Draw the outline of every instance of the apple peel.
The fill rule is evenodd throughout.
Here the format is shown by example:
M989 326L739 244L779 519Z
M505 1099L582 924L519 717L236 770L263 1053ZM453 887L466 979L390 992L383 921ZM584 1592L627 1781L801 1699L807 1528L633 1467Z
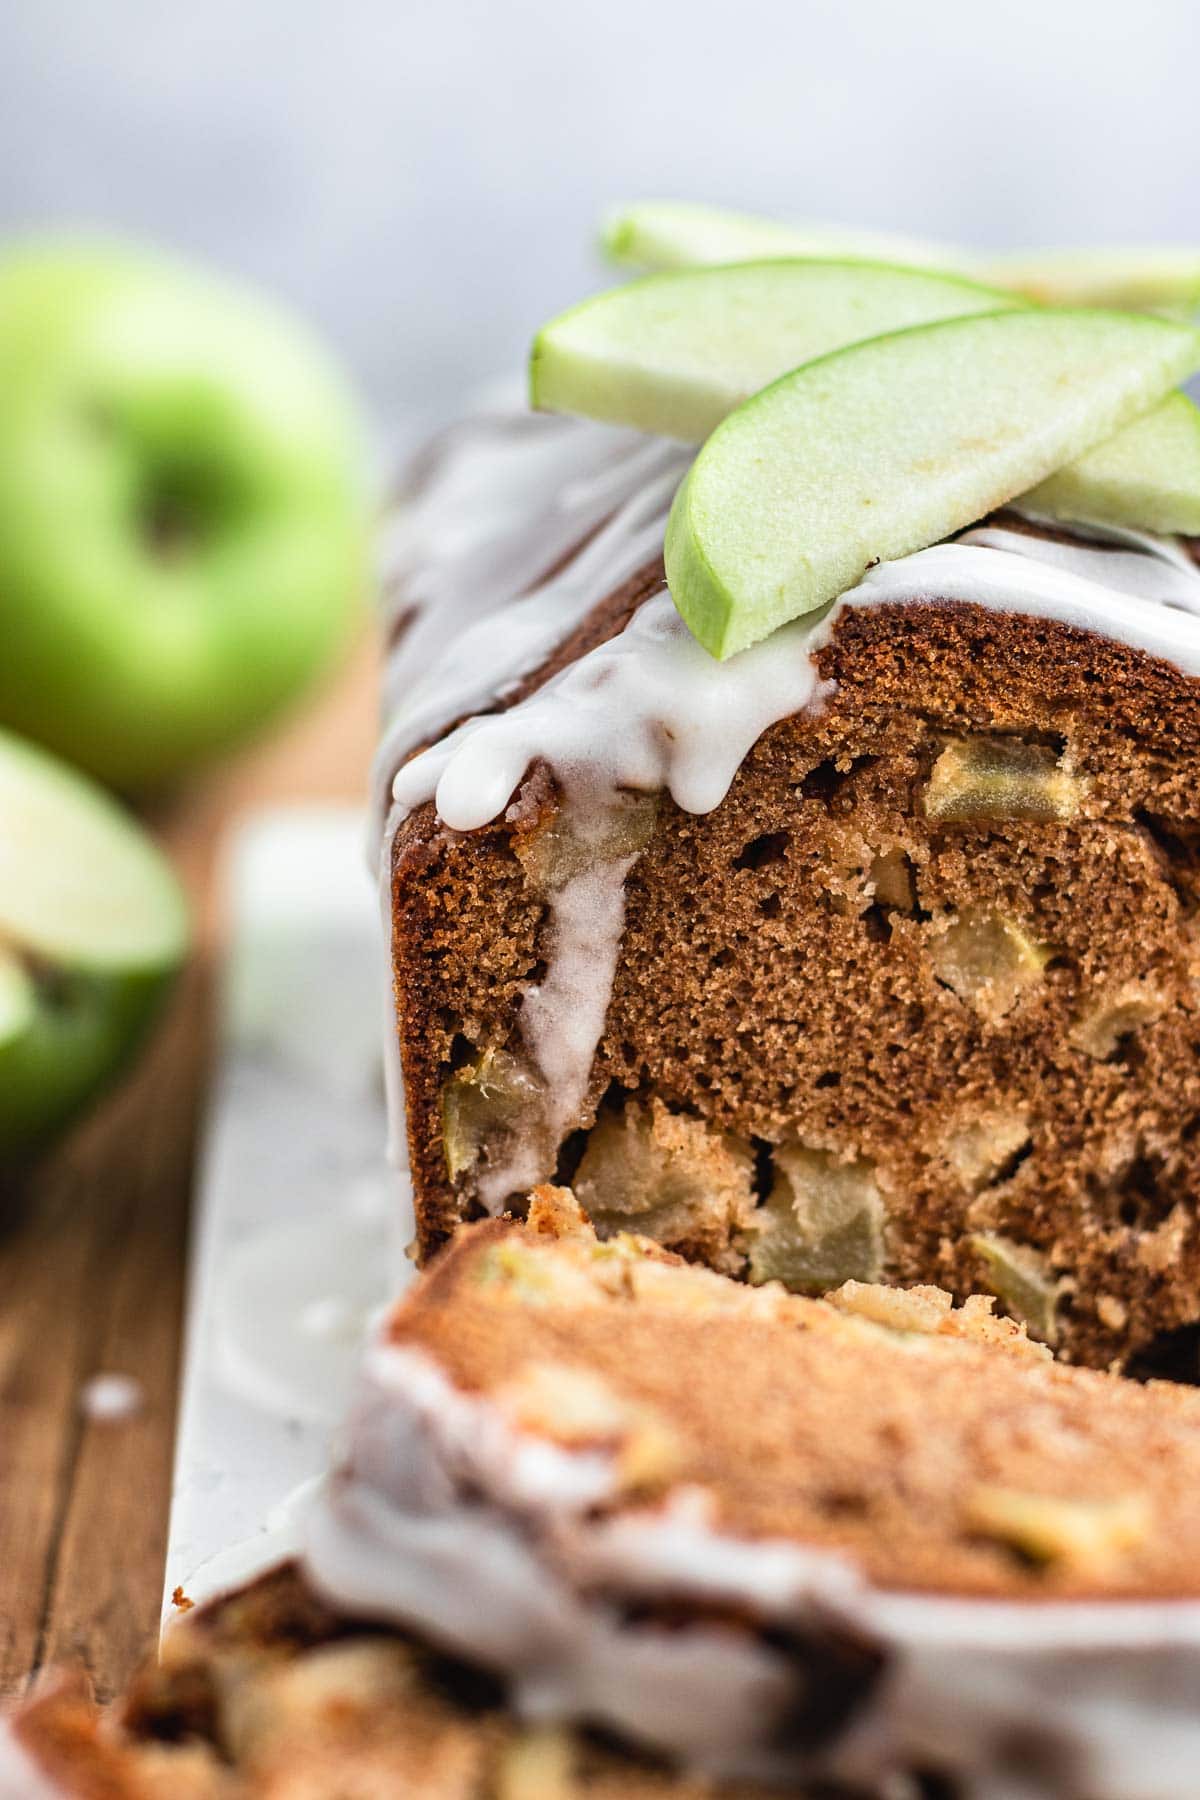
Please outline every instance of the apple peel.
M612 210L603 221L600 237L601 251L613 263L646 269L674 269L771 257L821 257L881 259L894 263L969 272L964 254L942 244L884 231L857 230L819 223L797 224L690 202L647 201Z
M537 334L530 357L530 398L536 409L576 414L690 442L702 442L729 413L790 369L863 339L937 320L1017 307L1016 297L957 277L884 263L796 258L697 268L649 276L597 295L555 317Z
M962 248L899 235L807 222L796 223L686 202L648 201L612 210L602 224L601 251L611 263L647 270L679 269L772 257L823 256L885 258L894 263L952 271L1048 305L1194 313L1200 305L1200 248L1184 245L1116 246L1029 249L997 255L974 254Z
M0 1161L26 1156L66 1123L125 1062L157 1014L188 948L188 910L173 870L151 840L109 795L43 751L0 731Z
M726 658L856 585L869 566L936 543L1025 492L1144 414L1200 364L1200 333L1187 326L1138 314L1018 310L955 319L874 338L807 364L764 390L727 418L706 443L675 498L666 534L666 574L676 605L696 637L716 658Z

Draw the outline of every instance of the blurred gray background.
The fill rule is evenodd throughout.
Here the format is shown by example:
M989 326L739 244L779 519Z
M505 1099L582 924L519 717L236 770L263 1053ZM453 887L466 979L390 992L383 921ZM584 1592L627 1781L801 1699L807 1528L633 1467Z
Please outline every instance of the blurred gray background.
M607 202L641 196L694 198L1005 247L1038 242L1200 240L1199 0L1008 0L1000 7L969 0L731 0L717 8L692 0L247 0L0 0L0 231L66 223L107 224L200 253L281 290L335 337L385 421L402 430L449 412L478 381L515 364L541 318L604 280L591 250L595 220Z

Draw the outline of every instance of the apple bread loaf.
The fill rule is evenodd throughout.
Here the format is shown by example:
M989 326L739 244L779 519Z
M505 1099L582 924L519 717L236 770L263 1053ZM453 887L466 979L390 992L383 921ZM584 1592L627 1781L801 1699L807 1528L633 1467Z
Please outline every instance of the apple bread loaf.
M681 461L668 445L592 431L596 526L572 489L583 548L519 600L482 613L439 663L394 677L413 697L380 760L386 786L397 776L384 868L419 1254L428 1255L461 1220L510 1209L536 1180L569 1179L602 1232L630 1226L725 1271L815 1292L852 1279L935 1282L962 1296L982 1286L1067 1358L1187 1367L1200 1331L1200 988L1196 986L1200 923L1200 582L1187 541L1063 527L1008 514L953 541L876 569L815 629L803 620L726 664L702 653L676 618L654 555ZM491 697L456 685L455 670L470 666Z
M592 1720L699 1768L788 1783L831 1778L865 1794L1055 1795L1057 1800L1186 1800L1200 1752L1200 1394L1064 1365L979 1295L956 1308L947 1292L847 1282L821 1301L735 1282L625 1232L600 1242L568 1191L537 1189L525 1224L499 1219L464 1228L383 1327L368 1357L343 1459L309 1517L303 1559L307 1577L337 1610L401 1624L496 1670L524 1715Z
M1091 309L1047 310L955 276L872 263L795 258L656 274L573 307L538 333L529 366L534 404L586 414L588 424L526 416L461 431L427 461L399 528L388 729L377 767L386 895L419 1254L467 1218L504 1212L540 1180L569 1180L602 1233L630 1225L722 1271L818 1293L846 1279L936 1282L963 1296L981 1285L1068 1359L1186 1369L1200 1335L1196 970L1200 633L1200 411L1173 385L1200 364L1200 333L1179 321Z

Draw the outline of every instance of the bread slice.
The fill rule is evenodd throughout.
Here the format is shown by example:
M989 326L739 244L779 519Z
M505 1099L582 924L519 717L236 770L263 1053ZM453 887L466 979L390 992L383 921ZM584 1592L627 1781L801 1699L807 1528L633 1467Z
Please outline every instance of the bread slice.
M263 1575L243 1589L198 1608L167 1633L162 1663L146 1667L107 1715L93 1704L82 1676L57 1676L0 1728L0 1795L5 1800L596 1800L720 1800L735 1794L676 1774L637 1754L561 1726L524 1724L505 1709L497 1683L398 1631L377 1629L331 1610L317 1598L294 1563ZM736 1795L755 1798L739 1784Z
M370 1358L346 1458L309 1522L308 1577L339 1609L403 1623L503 1674L521 1712L589 1720L711 1771L773 1780L840 1779L873 1794L904 1771L935 1770L972 1792L1042 1791L1105 1800L1185 1795L1200 1749L1200 1394L1064 1366L978 1296L957 1308L945 1292L848 1283L825 1301L741 1285L626 1234L600 1243L568 1192L544 1188L532 1198L528 1224L492 1220L463 1230L392 1318Z
M1 1800L366 1800L382 1794L452 1800L747 1800L770 1791L841 1800L999 1800L1016 1792L1061 1800L1190 1800L1200 1748L1200 1395L1062 1366L980 1298L956 1308L945 1293L851 1284L826 1301L735 1283L625 1234L601 1244L566 1191L536 1193L527 1225L495 1220L467 1228L387 1323L371 1354L344 1459L309 1520L304 1558L185 1614L116 1707L101 1716L80 1678L55 1678L0 1727Z
M1196 986L1200 884L1200 582L1189 544L1128 533L1090 539L1013 515L876 571L822 623L802 622L723 666L704 659L674 614L653 554L631 571L628 556L656 538L679 464L659 461L645 479L625 439L608 447L593 511L571 514L583 544L523 595L487 612L478 579L488 546L474 545L473 612L424 612L423 656L398 654L379 791L397 794L382 854L419 1253L428 1256L460 1221L512 1209L538 1180L570 1180L602 1232L630 1226L718 1269L818 1294L846 1279L937 1283L962 1298L982 1286L1063 1356L1102 1367L1134 1357L1199 1373L1200 1032ZM522 502L510 495L506 538L548 530L545 468ZM466 517L484 503L443 474L442 504ZM422 542L427 583L440 567L433 539ZM429 654L436 620L450 645Z

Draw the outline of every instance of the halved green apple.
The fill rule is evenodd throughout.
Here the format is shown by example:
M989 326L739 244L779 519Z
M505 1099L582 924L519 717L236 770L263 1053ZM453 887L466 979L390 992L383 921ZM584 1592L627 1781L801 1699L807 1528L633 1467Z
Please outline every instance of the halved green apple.
M666 535L666 573L676 605L699 641L723 659L855 585L870 564L933 544L1037 484L1148 410L1200 364L1200 333L1185 325L1135 314L1017 310L943 321L867 340L806 365L759 393L719 426L702 450L675 498Z
M854 342L917 324L1018 306L1016 297L955 277L882 263L789 259L683 270L649 276L595 296L552 319L535 338L530 361L531 402L538 409L572 413L699 443L737 406L790 369Z
M673 269L765 258L808 256L864 257L955 271L984 283L1006 288L1035 301L1073 307L1088 306L1189 313L1200 307L1200 250L1187 246L1093 247L1024 251L995 256L973 254L965 249L892 234L852 231L826 225L792 223L691 203L643 202L610 213L602 226L601 247L611 262L643 269Z
M1200 535L1200 409L1185 395L1179 392L1021 497L1022 506L1064 520L1137 527L1154 532Z
M691 202L642 202L610 213L602 224L601 249L610 260L629 266L660 270L781 257L860 258L949 269L962 268L967 260L962 253L935 243L886 232L850 230L823 224L793 224Z
M40 1144L71 1117L124 1062L152 1020L186 952L189 930L185 902L170 865L127 813L102 790L48 754L6 733L0 733L0 1157L9 1162Z

